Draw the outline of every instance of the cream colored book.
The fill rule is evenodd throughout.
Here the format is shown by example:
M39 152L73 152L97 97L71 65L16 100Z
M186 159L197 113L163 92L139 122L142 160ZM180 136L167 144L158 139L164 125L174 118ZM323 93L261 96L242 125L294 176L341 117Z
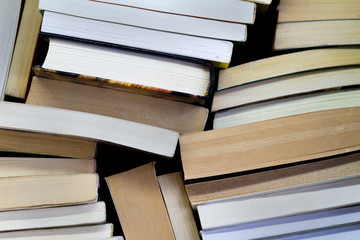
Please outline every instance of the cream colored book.
M159 155L170 158L174 155L178 140L179 135L177 132L140 123L94 114L76 111L50 107L18 103L2 102L0 105L0 127L10 129L61 135L78 137L96 141L97 140L114 144Z
M64 227L69 227L87 225L102 224L106 222L106 213L105 202L95 202L97 203L80 204L69 206L53 207L30 209L7 211L0 212L0 232L7 231L35 229L55 228Z
M105 178L109 188L124 235L125 239L145 239L168 240L175 239L174 235L165 204L162 197L160 189L158 184L153 162L152 162L136 168L110 176Z
M275 166L346 153L360 149L360 136L358 132L360 129L360 107L327 110L302 114L275 119L232 127L191 134L185 134L180 137L180 149L185 179L192 179L215 176Z
M48 175L9 177L0 178L0 192L2 197L0 200L0 211L15 209L40 207L68 205L75 204L93 202L97 201L98 195L98 188L99 180L97 174L93 173L93 174Z
M270 78L282 76L294 73L333 67L338 67L356 65L360 64L360 48L356 47L351 47L335 48L331 48L315 49L279 55L261 59L254 61L242 64L225 69L219 71L218 90L233 87L240 85Z
M175 239L179 240L183 239L194 240L200 240L199 231L197 227L192 209L184 187L183 174L180 172L176 172L158 176L158 181L167 210L174 233Z
M35 175L54 175L65 174L88 173L96 173L96 164L95 159L83 159L61 158L48 158L12 157L0 157L0 177L28 176Z
M230 108L270 100L302 94L307 94L312 92L336 89L344 87L359 85L360 81L358 77L360 73L360 67L355 67L327 69L313 71L282 76L242 85L236 87L218 91L215 93L212 105L212 110L213 112Z
M333 91L310 94L269 101L262 103L254 104L247 106L242 106L227 110L219 111L215 113L213 124L213 129L218 129L256 122L262 121L294 115L318 111L340 108L355 107L360 107L360 89L351 90Z
M28 85L32 74L31 70L34 58L39 34L42 17L38 9L39 0L26 0L23 8L21 20L18 32L11 64L7 83L6 87L5 94L13 97L26 99Z
M193 208L200 204L216 200L238 196L249 196L259 194L270 191L275 191L291 187L314 183L321 181L328 181L335 178L340 178L360 173L360 153L354 153L341 156L335 156L328 159L318 161L309 163L304 163L293 166L283 167L278 169L266 170L260 171L256 173L223 178L188 184L185 185L186 191Z
M181 133L185 133L203 131L208 115L208 109L198 106L165 99L148 96L109 89L62 81L47 79L38 77L34 77L32 81L26 103L30 104L47 106L80 111L98 114L122 119L141 123L164 128Z
M315 1L311 0L280 0L278 7L278 22L290 22L305 21L328 20L333 20L337 19L341 20L348 19L359 19L360 17L358 13L360 6L360 2L357 0L319 0Z
M73 227L60 228L31 230L17 231L6 232L0 233L0 238L6 240L72 240L76 239L81 240L90 240L106 238L112 237L113 233L113 226L110 222L106 224L100 224L87 226Z
M275 34L274 44L273 48L275 51L280 50L296 49L318 47L352 45L356 45L360 44L360 19L349 20L335 20L319 21L299 22L281 23L277 24Z
M96 157L97 144L96 141L89 140L66 136L38 133L22 131L18 131L0 128L0 152L27 153L62 157L81 158L92 159Z

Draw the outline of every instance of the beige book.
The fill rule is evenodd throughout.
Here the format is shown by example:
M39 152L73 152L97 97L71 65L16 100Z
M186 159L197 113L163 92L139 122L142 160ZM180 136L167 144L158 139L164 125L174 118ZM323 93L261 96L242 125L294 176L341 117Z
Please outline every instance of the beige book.
M47 155L52 156L56 156L78 158L84 158L91 159L96 157L96 153L97 145L96 141L89 140L66 136L38 133L22 131L18 131L5 129L0 128L0 152L9 152L26 153Z
M71 227L62 228L44 229L29 230L19 231L13 231L0 233L0 239L9 240L74 240L72 239L83 240L106 239L112 237L113 231L113 226L110 222L106 224L100 224L87 226Z
M35 175L55 175L64 174L87 173L96 173L96 166L95 159L83 159L61 158L47 158L9 157L0 157L0 177L28 176Z
M275 51L280 50L296 49L316 47L336 46L345 45L355 45L360 44L360 19L353 20L335 20L321 21L299 22L281 23L277 24L275 34L274 44L273 48Z
M102 224L106 222L106 213L105 202L99 202L84 204L79 204L68 206L55 207L37 208L7 211L0 212L0 232L7 231L34 229L54 228L63 227L79 226L84 225Z
M359 11L360 7L360 2L357 0L315 0L317 1L309 0L280 0L278 7L278 22L285 22L308 21L323 20L346 19L360 19Z
M189 184L185 185L186 190L190 201L194 208L198 205L206 202L239 196L248 196L257 194L268 191L280 190L285 188L297 186L305 184L315 183L321 181L327 181L336 178L344 177L360 173L360 152L343 156L335 156L328 159L309 163L305 163L294 166L285 167L278 169L260 171L256 173L218 179Z
M243 84L270 78L277 77L289 74L325 68L347 66L360 64L360 48L356 47L351 47L337 48L333 48L315 49L279 55L261 59L225 69L219 71L218 90L237 86Z
M125 238L132 240L138 239L140 240L147 239L166 240L175 239L167 211L159 187L154 167L154 162L149 163L131 170L113 175L106 178L107 183L123 230Z
M293 74L285 76L273 78L251 83L242 85L232 88L222 90L215 93L211 109L213 112L229 108L242 106L248 104L256 103L295 95L312 93L312 92L336 89L349 86L359 85L360 81L359 77L360 73L360 67L354 67L352 67L316 70L308 72Z
M97 201L98 193L98 175L94 173L92 174L81 174L59 175L45 175L31 176L9 177L0 178L0 192L2 197L0 200L0 209L1 211L5 210L38 207L55 206L75 204L93 202Z
M238 126L192 134L185 134L180 137L180 149L185 179L193 179L221 175L297 162L360 150L360 107L327 110L302 114L248 124Z
M69 82L48 79L37 77L33 78L26 103L67 109L88 112L137 122L173 130L180 133L185 133L203 131L208 115L208 109L198 106L166 99L131 93Z
M172 173L158 176L158 180L159 184L169 216L171 222L175 237L175 239L180 240L184 239L193 240L200 240L199 230L198 229L195 221L193 212L184 186L183 175L181 172Z
M35 54L42 17L40 13L38 8L39 0L26 0L22 14L21 20L16 41L12 60L5 92L5 94L14 97L21 98L25 98L26 96L28 85L32 72L31 70Z

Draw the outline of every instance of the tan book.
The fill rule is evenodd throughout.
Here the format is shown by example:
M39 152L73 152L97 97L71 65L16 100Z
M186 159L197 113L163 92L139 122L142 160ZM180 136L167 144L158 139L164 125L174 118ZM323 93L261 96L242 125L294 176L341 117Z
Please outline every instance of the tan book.
M208 115L208 109L198 106L170 100L109 89L80 84L37 77L33 77L26 103L67 109L88 112L137 122L173 130L180 133L185 133L203 131Z
M283 50L307 48L318 47L352 45L360 44L360 19L355 19L353 20L337 20L319 21L299 22L279 23L276 27L273 50Z
M35 175L54 175L65 174L88 173L96 173L96 166L95 159L83 159L61 158L47 158L9 157L0 157L0 177L28 176Z
M184 239L193 240L200 240L199 230L198 229L195 221L193 212L184 186L183 175L181 172L172 173L158 176L158 181L167 210L171 222L175 237L175 239L180 240Z
M360 19L359 11L360 7L360 2L357 0L315 0L317 1L309 0L280 0L278 7L278 22L285 22L308 21L323 20L346 19Z
M194 208L198 205L210 201L239 196L245 196L252 195L268 191L280 190L285 188L297 186L305 184L315 183L321 181L327 181L336 178L344 177L360 173L360 152L343 156L335 156L329 159L315 162L286 167L278 169L261 171L256 173L237 176L189 184L185 185L186 190L190 201Z
M31 176L9 177L0 178L0 192L2 197L0 201L0 210L20 209L23 208L37 207L56 206L93 202L97 201L98 195L98 184L99 180L97 174L93 173L94 174L81 174L59 175L45 175Z
M264 80L242 85L232 88L222 90L215 93L211 109L213 112L230 108L243 106L249 104L264 102L269 100L278 99L291 96L303 94L304 95L312 92L336 89L360 84L360 80L358 76L360 75L360 67L354 67L348 67L329 69L324 69L288 75Z
M159 188L153 162L141 166L134 169L107 177L106 179L119 219L126 239L147 239L166 240L175 239L167 211Z
M39 154L53 156L69 157L76 158L82 158L91 159L96 157L96 153L97 145L96 141L89 140L66 136L48 134L20 131L11 130L5 129L0 128L0 152L28 153L35 154Z
M31 70L32 66L38 39L42 17L40 13L38 8L39 0L26 0L22 14L21 20L16 41L12 60L5 92L5 94L14 97L21 98L25 98L26 96L28 85L32 72Z
M237 86L243 84L270 78L277 77L289 74L325 68L347 66L360 64L360 48L356 47L340 48L333 48L315 49L279 55L242 64L219 71L218 90Z
M336 109L296 115L238 126L192 134L185 134L180 137L180 149L185 178L186 180L220 175L275 166L334 155L359 150L360 148L360 136L358 133L360 129L360 107Z

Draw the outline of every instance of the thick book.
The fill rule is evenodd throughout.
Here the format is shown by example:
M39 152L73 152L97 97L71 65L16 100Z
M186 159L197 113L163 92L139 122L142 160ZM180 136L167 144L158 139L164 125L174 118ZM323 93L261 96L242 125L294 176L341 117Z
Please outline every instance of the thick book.
M146 51L151 51L168 54L200 59L210 61L214 67L223 68L227 68L231 60L233 48L233 42L217 39L207 38L156 30L115 23L80 17L48 11L44 11L41 29L41 34L46 35L53 35L60 36L64 38L72 38L83 41L96 42L100 44L105 44L119 46L125 46Z
M8 102L0 102L0 128L58 135L76 137L91 140L109 143L169 158L173 157L178 143L179 133L169 130L144 124L134 122L116 118L71 110L34 105Z
M292 74L280 77L276 77L246 84L231 88L230 88L215 92L211 110L214 112L235 107L239 107L256 103L265 102L265 101L307 94L315 92L325 91L347 87L359 85L360 81L358 77L360 73L360 68L356 66L348 67L317 70L301 73ZM338 81L340 77L342 81Z
M312 48L319 47L335 46L358 45L360 44L360 19L348 19L346 20L337 20L315 21L300 22L278 23L276 27L273 49L274 51L294 49Z
M319 161L311 162L307 162L293 166L287 166L277 169L273 169L265 170L250 174L245 174L237 176L231 176L218 179L214 179L195 183L187 183L185 186L189 200L194 208L200 204L212 201L238 196L249 196L259 194L270 191L275 191L292 187L324 181L328 181L332 179L344 177L356 174L360 172L360 153L356 153L330 157Z
M82 174L49 175L38 175L0 178L0 193L3 196L0 201L0 211L15 209L55 206L59 206L85 203L96 202L98 198L98 190L99 182L98 175L94 173L86 173Z
M202 231L201 234L203 240L216 240L220 239L225 240L235 239L239 240L256 239L282 239L281 237L285 235L295 235L310 231L318 231L327 228L341 227L344 225L358 223L360 218L360 206L353 206L309 213L267 220L230 227L226 227L214 230Z
M69 82L55 80L37 77L35 76L32 80L28 96L26 102L27 104L40 105L79 111L92 113L137 122L167 129L182 133L186 133L203 131L207 120L209 110L203 107L191 104L160 98L110 89Z
M109 188L124 235L126 239L147 239L166 240L175 239L171 224L165 204L162 197L158 183L154 166L154 162L149 163L127 171L112 175L105 178Z
M35 239L40 240L71 240L75 239L82 240L107 239L108 238L112 239L113 231L113 226L110 222L105 224L99 224L86 226L70 227L59 228L47 229L23 230L24 231L13 231L0 233L0 239L23 240L31 240ZM122 240L124 238L119 238Z
M0 152L9 152L13 154L38 154L46 156L52 156L74 158L82 158L91 159L96 158L97 141L77 138L71 136L57 135L34 132L18 130L20 131L7 129L0 127Z
M270 78L282 76L294 73L298 73L306 71L317 70L326 68L348 66L360 64L360 48L356 47L344 47L340 48L333 47L335 48L330 48L314 49L278 55L242 64L225 69L219 71L218 90L237 86L243 84Z
M0 232L7 231L14 231L32 229L41 229L50 228L69 227L87 225L102 224L106 222L106 213L105 202L95 202L97 203L80 204L68 206L54 207L39 208L19 210L5 211L0 212Z
M213 129L217 129L229 127L272 119L294 115L337 108L356 107L360 107L360 90L356 89L352 90L328 91L318 93L308 94L286 98L268 101L261 103L245 106L241 106L231 109L216 112L214 116ZM344 82L346 77L343 77ZM360 74L359 70L358 74Z
M166 207L170 220L174 233L176 239L200 240L200 236L199 233L194 216L194 212L193 212L184 187L183 174L180 172L175 172L158 176L158 181L160 188Z
M240 41L242 42L246 40L247 32L246 24L226 21L221 21L202 18L198 18L173 14L169 14L162 12L148 11L143 9L123 6L110 1L98 1L80 0L76 1L66 0L41 0L39 3L39 9L42 11L49 11L104 21L124 24L128 25L160 30L161 31L173 32L190 35L212 38L223 39L233 41ZM218 5L221 7L223 3L210 7L216 11L219 11ZM203 5L199 8L194 8L194 11L198 9L203 10ZM210 6L207 2L204 6ZM227 9L227 13L233 9Z
M21 0L6 0L1 2L0 15L0 23L1 27L0 32L0 43L1 41L0 50L0 100L3 100L10 66L14 47L16 38L16 36L21 9Z
M180 137L180 149L185 179L192 179L215 176L275 166L335 155L360 150L360 136L358 132L360 129L360 107L327 110L302 114L221 129L207 131L199 133L185 134Z
M358 11L360 7L360 2L356 0L318 0L315 2L312 0L283 0L279 2L278 9L278 22L291 22L306 21L329 20L333 20L356 19L360 18Z
M342 178L329 182L321 182L291 189L288 189L280 192L268 193L254 197L246 198L242 197L204 204L197 207L201 225L203 230L212 229L270 219L314 212L360 204L360 178L358 174L353 176Z
M191 61L148 53L92 44L57 38L49 38L49 47L44 61L41 65L38 65L33 68L36 75L66 81L66 80L79 82L85 84L150 95L161 97L187 102L197 102L203 105L211 92L213 81L213 70L210 64L195 60Z
M34 58L36 54L36 50L42 17L38 10L39 1L35 0L31 1L25 1L21 16L21 19L17 36L12 59L9 72L7 83L5 91L5 95L17 98L24 99L26 98L28 87L29 82L32 75L32 69Z
M28 176L35 175L58 175L65 174L88 173L96 173L96 164L95 159L87 159L65 158L47 158L17 157L0 157L0 177Z

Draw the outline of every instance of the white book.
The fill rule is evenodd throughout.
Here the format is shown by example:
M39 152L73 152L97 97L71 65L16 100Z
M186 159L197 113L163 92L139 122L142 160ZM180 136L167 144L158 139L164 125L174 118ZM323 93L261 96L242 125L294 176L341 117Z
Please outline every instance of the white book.
M333 181L299 187L292 189L288 189L281 191L266 193L251 197L245 197L233 198L217 202L211 202L198 206L198 212L202 229L205 230L219 228L263 220L300 214L354 205L360 203L360 177L356 174L355 176L338 179Z
M43 15L43 19L41 28L41 32L49 34L53 34L107 43L120 45L171 54L212 61L214 66L221 65L228 66L231 59L233 47L233 43L229 41L187 35L167 32L115 23L74 16L53 12L45 11Z
M216 112L214 116L213 128L218 129L256 122L262 121L294 115L339 108L354 107L360 106L360 90L350 90L347 91L325 92L313 94L308 94L300 96L269 101L262 103L255 104Z
M201 233L203 240L215 240L220 239L224 240L231 239L243 240L252 239L261 239L276 236L301 232L305 231L316 230L348 224L354 223L360 221L360 205L330 210L297 215L286 217L273 219L250 223L232 227L227 227L213 230L203 231Z
M94 114L57 108L9 102L0 102L0 128L33 132L71 136L107 142L124 146L139 150L156 154L167 157L172 157L176 150L179 134L173 131L161 128L120 119Z
M58 228L30 230L18 231L4 232L0 233L0 239L5 240L68 240L89 240L105 238L112 237L113 231L113 225L109 223L107 224L103 224L87 226Z
M13 50L15 43L18 23L21 6L21 0L1 0L0 3L0 48L0 100L3 100L9 70L12 57Z
M97 1L79 0L75 1L69 0L40 0L39 5L39 9L77 16L105 21L112 22L164 31L181 33L191 35L229 40L232 41L246 41L246 25L244 24L234 22L213 20L202 18L193 17L174 14L170 14L158 11L150 11L139 8L127 7L120 5L111 3L110 1ZM219 12L218 6L213 7ZM215 1L221 6L222 2ZM226 14L232 9L227 9ZM196 4L197 2L190 1Z
M69 206L53 207L40 208L6 211L0 212L0 231L8 231L21 230L45 228L50 228L81 225L101 224L106 222L106 211L104 202L95 202L97 203L82 204Z

